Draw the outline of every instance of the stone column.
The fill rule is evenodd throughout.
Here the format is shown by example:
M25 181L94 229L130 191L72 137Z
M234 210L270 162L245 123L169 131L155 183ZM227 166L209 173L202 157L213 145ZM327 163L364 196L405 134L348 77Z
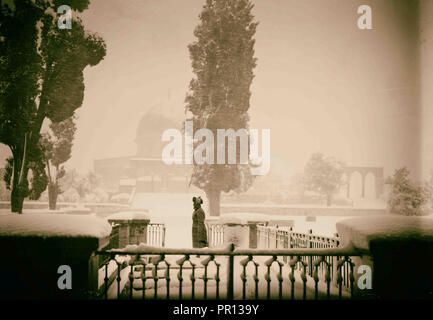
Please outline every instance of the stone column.
M366 176L367 174L365 173L361 175L362 189L362 197L364 200L365 196L365 184Z
M119 225L119 242L118 247L121 248L125 247L126 245L143 243L147 244L147 229L150 222L150 218L148 216L147 211L133 211L129 212L123 212L117 213L107 217L108 222L112 225L115 224Z
M234 243L235 247L238 248L248 248L249 246L249 228L248 224L242 223L227 223L225 224L224 235L224 243Z

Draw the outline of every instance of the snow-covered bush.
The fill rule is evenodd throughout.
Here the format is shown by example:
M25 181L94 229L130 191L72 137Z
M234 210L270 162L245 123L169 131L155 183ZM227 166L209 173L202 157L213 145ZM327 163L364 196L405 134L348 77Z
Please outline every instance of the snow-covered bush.
M390 212L402 215L409 216L426 215L426 205L430 197L430 188L424 185L413 183L409 178L409 170L405 167L397 169L392 177L387 181L391 186L388 198L388 204Z
M78 193L75 188L70 188L66 190L66 191L59 195L58 200L58 201L63 202L78 202L80 199L80 197Z
M97 188L85 196L85 201L88 202L107 202L109 198L108 194L101 188Z

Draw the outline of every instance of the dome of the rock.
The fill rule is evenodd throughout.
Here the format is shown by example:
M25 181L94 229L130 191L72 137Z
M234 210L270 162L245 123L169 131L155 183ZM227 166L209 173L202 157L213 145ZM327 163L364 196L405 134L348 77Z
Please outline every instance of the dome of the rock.
M136 133L136 137L135 141L137 145L137 156L144 158L161 158L163 148L165 142L162 141L162 136L164 131L168 129L180 129L182 124L175 121L171 119L161 115L154 112L148 112L143 116L138 125Z

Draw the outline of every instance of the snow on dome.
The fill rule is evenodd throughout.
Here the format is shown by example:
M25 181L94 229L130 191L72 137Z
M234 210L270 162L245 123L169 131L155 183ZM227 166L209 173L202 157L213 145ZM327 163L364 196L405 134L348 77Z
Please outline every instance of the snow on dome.
M100 238L109 236L111 232L111 226L102 218L91 215L46 214L11 214L9 215L0 215L0 236L29 236L52 237L95 237Z
M357 248L362 249L369 250L369 245L372 240L399 239L423 239L433 241L433 220L425 217L404 216L386 215L388 216L350 218L337 222L336 229L344 244L351 244Z
M139 211L125 211L113 214L106 217L105 218L105 219L110 220L150 220L150 216L147 210L146 209L142 209Z

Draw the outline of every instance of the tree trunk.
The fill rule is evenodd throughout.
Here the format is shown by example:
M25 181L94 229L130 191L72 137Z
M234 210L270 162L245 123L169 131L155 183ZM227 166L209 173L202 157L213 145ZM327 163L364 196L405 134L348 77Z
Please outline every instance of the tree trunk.
M328 194L327 197L327 205L328 207L331 206L332 202L332 194Z
M49 206L49 210L56 210L56 206L58 195L57 190L57 186L55 183L51 183L51 181L48 185L48 192Z
M209 204L210 216L219 216L220 214L220 197L221 193L222 192L213 190L211 191L206 192L207 200L208 198Z
M22 212L24 199L28 196L28 182L27 178L29 170L27 164L27 156L28 142L29 138L27 133L25 133L24 138L24 143L22 151L12 151L13 156L14 160L12 176L11 191L11 210L12 212L21 214Z
M20 190L21 189L17 186L15 187L14 187L11 193L11 210L12 212L21 214L22 212L23 205L24 199L25 198Z
M12 212L21 214L22 212L23 204L25 197L24 190L24 186L19 184L19 180L21 165L20 161L15 161L15 159L14 158L14 163L12 175L11 188L11 210Z

